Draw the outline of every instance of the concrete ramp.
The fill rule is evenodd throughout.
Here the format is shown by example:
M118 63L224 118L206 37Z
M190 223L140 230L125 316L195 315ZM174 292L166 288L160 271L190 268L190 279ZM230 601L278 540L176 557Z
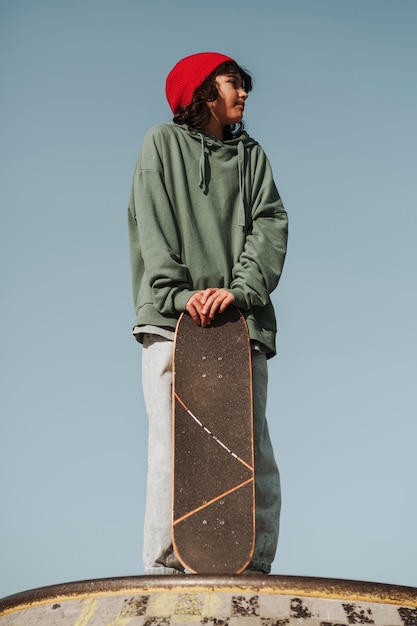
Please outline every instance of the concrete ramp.
M212 626L340 626L363 625L386 626L417 626L417 592L415 588L330 579L263 575L215 576L185 575L179 576L127 577L76 582L40 588L6 597L0 601L0 626L186 626L202 624Z

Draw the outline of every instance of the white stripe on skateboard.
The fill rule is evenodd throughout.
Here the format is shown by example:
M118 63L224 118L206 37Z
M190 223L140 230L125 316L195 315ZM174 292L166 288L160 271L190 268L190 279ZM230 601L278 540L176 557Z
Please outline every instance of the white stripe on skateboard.
M174 393L175 397L180 403L187 412L193 419L213 440L230 454L232 455L232 457L239 461L250 470L253 471L253 468L240 457L235 453L225 444L219 439L205 426L202 423L188 408L175 391Z

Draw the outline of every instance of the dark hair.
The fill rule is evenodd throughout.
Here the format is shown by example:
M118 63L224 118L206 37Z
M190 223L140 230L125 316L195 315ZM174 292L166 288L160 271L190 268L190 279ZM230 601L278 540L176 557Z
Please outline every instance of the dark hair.
M232 73L236 73L240 74L243 88L246 92L250 92L252 88L252 79L250 74L233 61L226 61L217 67L204 81L201 85L194 90L192 103L189 106L181 108L179 112L174 116L173 121L178 124L185 124L194 129L204 128L210 121L211 112L206 102L216 100L218 96L218 92L215 81L217 76ZM229 139L239 135L242 131L244 126L242 122L237 124L225 126L223 132L223 139Z

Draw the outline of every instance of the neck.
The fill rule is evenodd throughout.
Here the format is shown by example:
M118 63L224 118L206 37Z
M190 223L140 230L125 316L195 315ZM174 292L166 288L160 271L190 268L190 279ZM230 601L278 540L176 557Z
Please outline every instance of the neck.
M224 128L222 124L212 116L209 123L203 128L203 130L217 139L221 141L223 141L223 128Z

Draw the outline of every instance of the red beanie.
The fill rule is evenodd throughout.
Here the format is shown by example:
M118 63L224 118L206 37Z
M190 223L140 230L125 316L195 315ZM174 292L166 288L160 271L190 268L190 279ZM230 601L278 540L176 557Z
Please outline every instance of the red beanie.
M166 82L166 96L172 111L176 115L182 107L191 105L194 90L201 85L204 81L218 66L227 61L235 61L229 57L219 53L213 52L202 52L184 58L177 63L168 75Z

